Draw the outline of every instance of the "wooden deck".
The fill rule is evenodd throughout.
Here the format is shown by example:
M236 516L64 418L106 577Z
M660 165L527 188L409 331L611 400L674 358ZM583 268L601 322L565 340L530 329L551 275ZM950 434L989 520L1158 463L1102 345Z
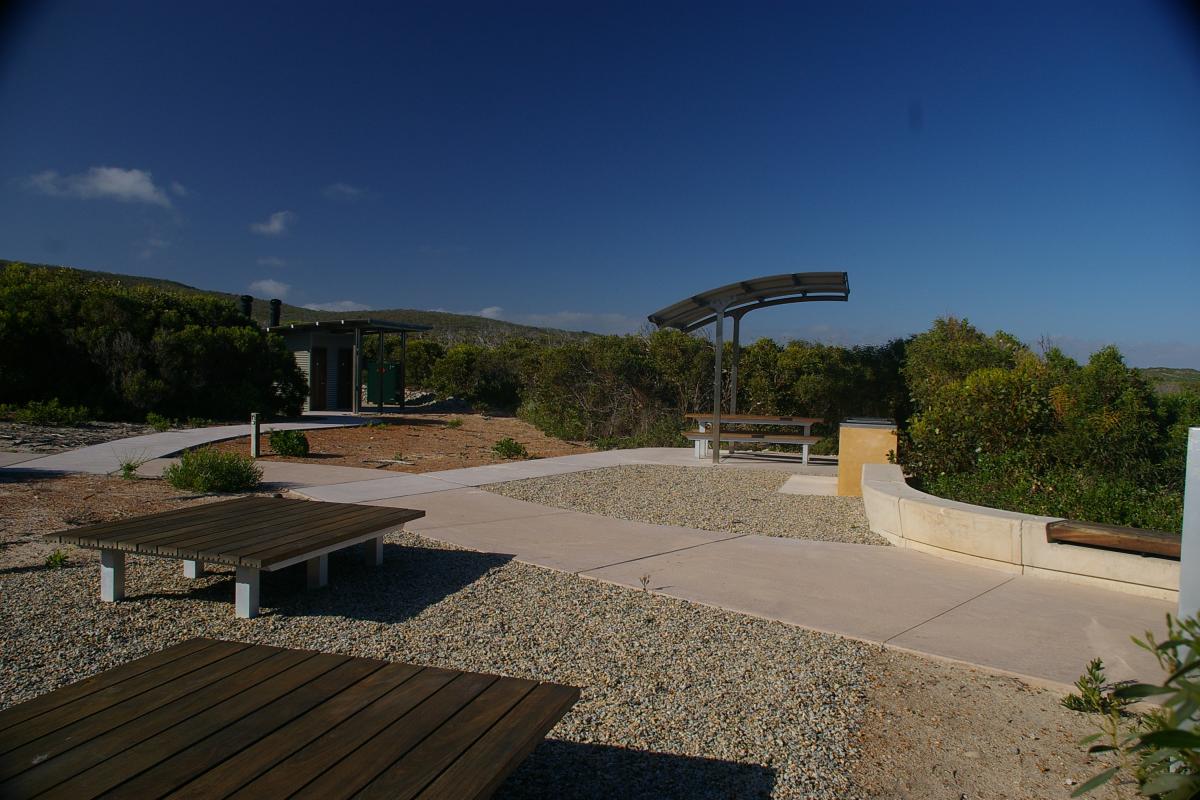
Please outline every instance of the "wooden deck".
M246 497L47 534L46 540L101 550L101 595L105 601L118 601L124 596L124 557L126 553L182 559L187 577L199 577L207 562L237 567L237 614L252 618L258 611L259 571L273 571L302 562L308 562L310 588L327 585L328 553L359 543L366 543L368 560L381 564L384 534L403 528L404 524L425 514L418 510L262 497Z
M191 640L0 712L0 798L92 798L255 798L300 797L476 798L489 796L578 699L579 689L554 684L328 654L203 639Z

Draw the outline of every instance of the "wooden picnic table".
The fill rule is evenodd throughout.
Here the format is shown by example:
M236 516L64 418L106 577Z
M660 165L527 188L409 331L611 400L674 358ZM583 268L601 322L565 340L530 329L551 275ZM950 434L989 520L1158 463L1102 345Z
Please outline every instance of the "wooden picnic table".
M807 465L809 461L809 447L821 440L811 435L811 425L824 423L825 419L809 417L742 414L721 414L721 440L730 443L732 452L734 443L763 443L797 445L802 447L802 463ZM684 417L698 422L698 431L684 435L694 442L697 459L703 459L708 455L711 438L706 438L708 428L714 421L713 413L689 413ZM760 433L734 430L727 430L727 426L763 426L800 427L803 431L799 434Z
M0 797L9 798L205 798L487 798L577 701L580 690L556 684L307 651L198 638L174 646L0 712Z
M307 562L309 589L328 585L328 553L363 542L369 564L382 564L384 534L402 529L406 522L425 516L418 510L266 497L246 497L46 534L47 540L101 551L101 600L114 603L124 597L125 553L182 559L186 576L193 579L203 574L205 562L236 567L235 609L238 617L251 618L258 615L261 571L276 571L301 562Z

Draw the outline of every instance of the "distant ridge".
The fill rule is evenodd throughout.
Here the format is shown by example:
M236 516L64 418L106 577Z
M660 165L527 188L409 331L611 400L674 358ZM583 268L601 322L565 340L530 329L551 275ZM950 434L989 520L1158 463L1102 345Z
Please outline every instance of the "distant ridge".
M542 341L567 341L590 337L591 333L523 325L472 315L414 309L377 309L354 311L319 311L282 303L281 322L296 322L364 318L368 317L403 321L431 326L432 330L423 336L447 342L470 342L493 343L512 338L532 339ZM82 281L108 281L127 286L147 286L174 293L210 295L237 303L240 295L195 287L171 280L55 265L0 259L0 269L14 263L70 273ZM252 317L261 324L266 324L269 317L269 298L255 297Z
M1200 370L1185 368L1153 367L1151 368L1138 368L1138 371L1153 387L1159 394L1173 394L1182 391L1188 386L1200 389Z

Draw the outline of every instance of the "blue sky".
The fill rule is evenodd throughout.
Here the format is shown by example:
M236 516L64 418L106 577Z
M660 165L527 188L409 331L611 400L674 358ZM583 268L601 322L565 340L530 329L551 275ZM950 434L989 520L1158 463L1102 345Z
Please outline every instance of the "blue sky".
M850 302L772 309L747 317L744 334L868 344L926 329L936 315L955 314L1034 342L1048 336L1076 355L1115 341L1136 365L1200 366L1200 28L1176 6L1146 2L1008 2L663 4L563 3L58 2L42 0L0 21L0 257L149 275L302 304L443 309L602 332L635 330L649 313L686 295L739 279L790 271L847 270L853 287Z

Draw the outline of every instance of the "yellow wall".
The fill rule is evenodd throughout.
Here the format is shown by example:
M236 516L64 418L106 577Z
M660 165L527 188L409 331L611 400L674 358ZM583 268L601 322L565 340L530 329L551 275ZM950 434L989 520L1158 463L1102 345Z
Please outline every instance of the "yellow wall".
M840 427L839 458L838 465L838 496L862 496L861 481L863 464L888 464L887 453L897 451L897 435L895 427L891 425L857 425L853 423L843 423Z

